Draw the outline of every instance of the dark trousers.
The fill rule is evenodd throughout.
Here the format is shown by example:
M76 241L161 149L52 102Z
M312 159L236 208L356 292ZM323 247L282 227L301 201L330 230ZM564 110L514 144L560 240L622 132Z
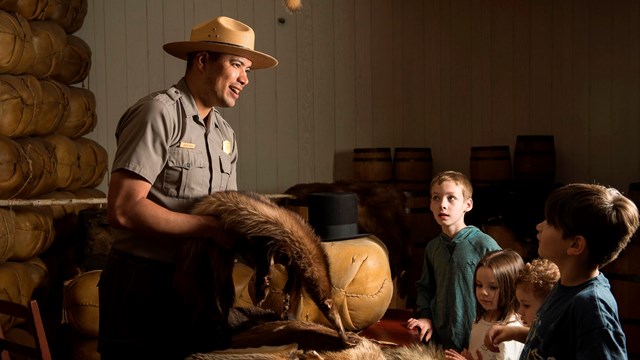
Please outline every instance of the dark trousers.
M176 265L138 257L113 249L110 254L106 265L102 272L99 284L100 317L98 350L102 360L117 359L183 359L191 353L209 351L216 347L216 334L210 333L205 329L193 326L192 312L183 303L173 287L173 276Z

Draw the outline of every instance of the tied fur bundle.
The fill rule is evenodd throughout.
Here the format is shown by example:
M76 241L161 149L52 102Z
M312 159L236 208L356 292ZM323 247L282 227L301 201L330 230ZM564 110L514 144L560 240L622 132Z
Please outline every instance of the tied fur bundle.
M241 235L232 249L224 249L209 239L196 239L185 242L184 252L174 280L175 286L183 297L196 312L191 316L194 322L204 318L221 326L217 333L222 336L227 336L226 343L219 347L228 346L230 329L228 323L228 317L235 298L235 292L232 275L234 258L238 255L253 263L256 271L256 297L258 302L264 300L269 283L269 271L271 260L285 265L290 275L285 288L286 293L299 292L303 286L336 330L344 345L349 343L339 314L332 298L332 284L330 276L328 258L319 238L308 224L298 215L273 203L265 197L254 193L231 191L221 191L205 197L198 202L193 210L194 214L216 216L225 229Z

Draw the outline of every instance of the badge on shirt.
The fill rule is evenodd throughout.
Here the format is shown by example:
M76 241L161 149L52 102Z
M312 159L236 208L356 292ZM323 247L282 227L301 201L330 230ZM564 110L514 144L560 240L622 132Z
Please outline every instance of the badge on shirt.
M180 148L193 149L195 148L195 144L193 143L184 142L180 142L179 145Z
M224 140L223 143L223 149L222 149L224 153L228 155L229 154L231 153L231 142L227 140Z

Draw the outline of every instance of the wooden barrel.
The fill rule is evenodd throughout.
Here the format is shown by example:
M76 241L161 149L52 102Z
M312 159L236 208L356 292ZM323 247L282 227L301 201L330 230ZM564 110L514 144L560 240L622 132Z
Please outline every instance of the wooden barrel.
M549 182L554 182L555 176L555 156L554 137L551 135L518 135L514 154L514 178L518 180Z
M509 146L476 146L471 148L470 161L470 178L475 186L499 185L511 180L511 159Z
M424 243L437 236L441 232L441 228L437 223L432 214L430 208L430 191L404 191L405 201L405 212L407 215L407 220L411 233L411 242L416 243Z
M353 151L353 163L354 179L361 181L384 182L390 182L392 179L392 165L391 148L355 148Z
M415 308L417 295L415 287L415 282L419 280L421 276L423 267L425 247L430 240L438 236L441 231L441 227L436 221L430 209L430 191L404 191L405 201L405 210L407 218L407 223L410 229L411 244L410 257L410 265L403 281L408 285L405 301L406 308Z
M432 178L433 164L431 148L415 148L401 147L394 150L393 164L394 180L397 187L402 190L429 190L430 180Z
M610 282L611 286L611 290L618 304L618 311L621 323L627 339L627 348L630 360L640 358L640 307L637 306L637 299L640 292L640 263L638 259L640 256L640 247L638 235L637 234L620 254L618 258L611 263L605 266L602 270Z
M495 217L487 220L481 226L482 231L489 235L504 249L511 249L515 251L524 259L530 259L535 255L527 248L526 243L519 241L517 236L512 228L509 227L501 217Z

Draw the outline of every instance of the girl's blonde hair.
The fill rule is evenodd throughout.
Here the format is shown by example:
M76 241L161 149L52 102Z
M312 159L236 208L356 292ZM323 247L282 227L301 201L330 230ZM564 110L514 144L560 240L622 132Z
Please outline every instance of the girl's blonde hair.
M486 267L492 270L499 287L497 310L498 314L497 321L501 323L506 323L517 310L518 304L515 293L515 284L520 270L524 268L524 262L521 256L515 251L511 249L504 249L488 253L480 260L476 267L474 274L474 294L475 292L475 286L477 279L477 272L480 267ZM479 321L486 312L476 297L476 322Z

